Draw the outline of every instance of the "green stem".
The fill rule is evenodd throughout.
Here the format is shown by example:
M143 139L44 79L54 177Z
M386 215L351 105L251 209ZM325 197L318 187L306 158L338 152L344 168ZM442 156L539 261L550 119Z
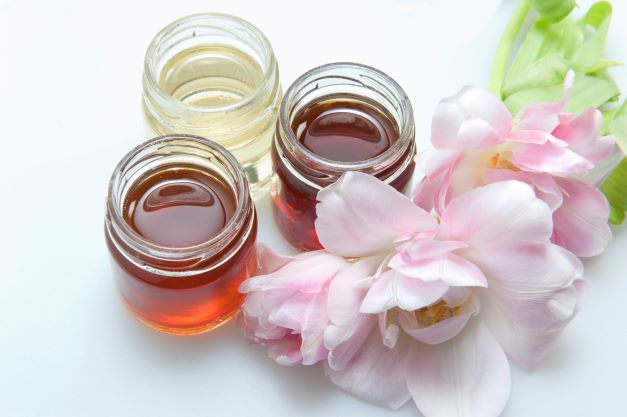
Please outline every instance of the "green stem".
M489 90L501 98L501 90L505 77L507 66L513 46L516 41L519 32L525 20L531 6L528 0L520 0L513 12L507 24L504 32L499 42L492 67L489 83Z

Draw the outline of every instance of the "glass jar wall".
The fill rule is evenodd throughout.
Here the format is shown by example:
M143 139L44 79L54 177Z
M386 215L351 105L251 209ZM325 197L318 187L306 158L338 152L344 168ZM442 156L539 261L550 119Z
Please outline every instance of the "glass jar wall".
M271 173L271 163L269 153L272 136L282 95L278 67L271 45L265 36L253 25L237 17L220 14L197 14L180 19L170 24L156 35L146 52L143 79L143 108L146 130L148 137L179 133L198 135L217 142L233 153L243 166L252 189L256 190L266 183Z
M116 168L110 181L106 202L105 235L111 258L114 278L125 304L140 321L160 331L175 334L192 334L207 331L227 321L240 307L244 297L237 291L241 282L255 273L257 221L246 178L240 165L224 148L203 138L186 135L172 135L149 140L126 155Z

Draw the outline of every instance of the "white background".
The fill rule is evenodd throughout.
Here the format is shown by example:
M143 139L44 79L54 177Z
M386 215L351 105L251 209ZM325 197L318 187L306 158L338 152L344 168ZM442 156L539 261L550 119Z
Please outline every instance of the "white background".
M139 324L122 307L111 278L102 229L105 187L114 166L127 151L144 139L140 106L140 82L145 48L157 30L178 17L200 11L220 11L238 15L255 23L270 38L278 59L284 89L300 74L317 65L340 60L366 63L386 71L406 89L414 105L419 148L428 148L430 118L437 101L467 84L486 85L493 52L514 3L495 0L414 0L273 2L269 1L46 1L0 0L0 416L118 417L199 416L418 416L412 403L395 413L366 404L336 389L317 367L284 368L267 359L264 348L248 344L234 323L198 337L183 338L159 334ZM627 369L627 226L615 230L614 242L603 255L585 263L589 289L584 309L533 375L513 369L513 391L504 415L509 417L564 416L627 416L625 393ZM627 61L627 1L615 0L615 13L610 35L609 57ZM290 250L276 232L266 198L259 202L260 240L280 251ZM627 91L627 70L619 67L613 71L622 88ZM582 8L592 2L580 0Z

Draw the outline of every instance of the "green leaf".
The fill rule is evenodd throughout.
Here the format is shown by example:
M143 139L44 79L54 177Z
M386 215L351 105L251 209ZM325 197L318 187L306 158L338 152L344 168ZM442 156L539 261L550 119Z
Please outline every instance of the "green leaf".
M611 221L616 224L620 224L624 219L624 212L627 211L627 159L624 159L608 177L602 185L600 190L604 193L612 207Z
M589 107L598 108L609 102L617 100L620 95L620 89L612 78L608 75L604 73L597 75L591 75L577 74L567 106L567 110L578 115Z
M561 44L559 49L560 55L570 60L585 39L585 28L569 17L560 22L559 26L561 30Z
M556 53L552 53L541 58L530 65L525 70L516 76L509 77L503 89L503 96L507 97L519 91L532 88L543 87L549 87L558 84L562 84L566 74L571 67L570 63Z
M610 206L610 211L609 222L613 224L618 225L622 224L625 218L625 211L623 211L613 206Z
M578 115L589 107L599 108L606 103L617 99L620 94L620 90L616 84L609 76L603 75L590 75L578 74L575 79L571 92L571 96L567 104L567 110ZM515 116L526 106L531 103L540 103L557 102L562 98L563 92L563 84L561 81L553 85L528 88L518 91L505 99L505 104Z
M512 113L516 114L525 106L534 102L556 102L562 97L562 83L568 69L574 69L577 75L567 109L578 114L590 106L598 108L619 98L620 90L608 73L607 68L621 63L605 58L605 46L612 13L612 6L604 0L596 3L577 21L568 16L558 22L551 22L542 17L536 21L528 31L521 44L501 89L501 96Z
M624 100L621 106L614 107L610 108L606 108L602 110L603 117L603 121L602 134L605 135L610 134L614 134L617 136L624 136L625 129L620 124L625 123L624 120L612 125L612 122L616 119L622 118L623 116L627 116L627 100Z
M592 72L593 68L598 68L600 62L604 60L605 48L609 26L611 20L612 8L610 4L606 2L599 2L594 4L580 20L579 22L584 30L588 26L594 29L591 35L578 49L572 58L572 62L575 69L579 72Z
M627 100L624 100L622 105L615 111L614 116L615 117L627 116Z
M618 165L601 186L601 190L607 197L611 207L610 216L610 222L614 224L621 224L625 218L625 211L627 211L627 159L623 159L623 161ZM617 144L623 152L627 155L627 100L625 100L621 106L611 111L611 120L608 125L608 132L615 136Z
M560 48L562 37L562 31L556 26L544 20L539 20L532 25L521 44L508 72L508 78L515 78L519 76L538 59L547 54L557 52ZM581 31L577 26L576 30Z
M612 120L609 125L609 129L611 133L615 136L617 145L618 145L625 155L627 155L627 115L621 115L615 114Z
M563 94L563 84L559 83L552 86L544 87L530 88L516 92L504 100L505 104L513 115L517 115L524 107L531 103L543 103L556 102L560 100Z
M543 18L551 22L556 22L565 18L572 10L575 6L575 0L530 0L533 6L540 14Z

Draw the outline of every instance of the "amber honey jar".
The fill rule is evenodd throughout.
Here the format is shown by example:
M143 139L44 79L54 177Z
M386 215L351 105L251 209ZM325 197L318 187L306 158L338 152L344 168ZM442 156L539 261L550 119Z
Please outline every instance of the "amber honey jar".
M287 91L282 101L272 146L273 174L271 186L274 216L280 232L294 246L303 250L313 250L321 247L314 230L316 198L318 191L338 180L345 171L359 171L373 175L403 192L413 174L416 150L414 121L411 104L406 94L394 80L377 69L355 63L333 63L310 70L295 81Z
M256 213L242 167L232 155L219 145L204 138L188 135L170 135L149 140L128 153L116 167L110 180L106 202L105 235L111 258L115 282L128 309L142 322L155 329L171 334L193 334L207 331L227 321L239 308L244 299L238 290L241 281L253 275L256 265L256 242L257 226Z

